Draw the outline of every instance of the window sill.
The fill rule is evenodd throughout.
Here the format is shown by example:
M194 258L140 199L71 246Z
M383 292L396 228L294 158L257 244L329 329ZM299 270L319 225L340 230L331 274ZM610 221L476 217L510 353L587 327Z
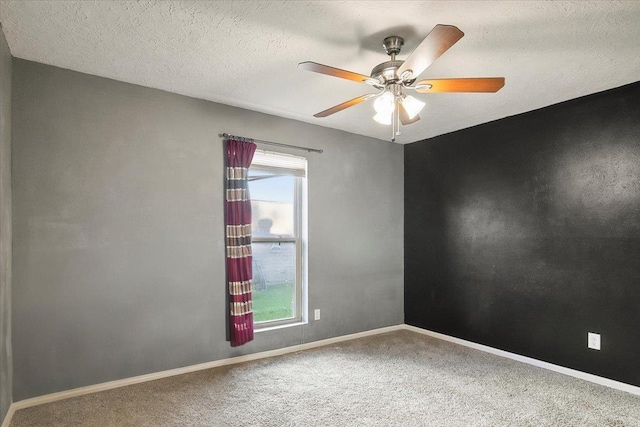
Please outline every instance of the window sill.
M290 323L272 326L257 328L254 327L254 333L258 333L263 332L276 330L286 328L298 326L302 326L307 324L309 323L305 321L301 321L301 322Z

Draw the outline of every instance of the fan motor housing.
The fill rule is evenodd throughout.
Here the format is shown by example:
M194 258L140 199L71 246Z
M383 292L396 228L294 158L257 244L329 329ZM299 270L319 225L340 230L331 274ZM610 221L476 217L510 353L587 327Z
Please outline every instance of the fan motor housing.
M401 60L393 60L391 61L383 62L372 69L371 74L371 78L377 79L386 83L396 81L398 80L398 75L397 77L396 72L400 66L405 62Z

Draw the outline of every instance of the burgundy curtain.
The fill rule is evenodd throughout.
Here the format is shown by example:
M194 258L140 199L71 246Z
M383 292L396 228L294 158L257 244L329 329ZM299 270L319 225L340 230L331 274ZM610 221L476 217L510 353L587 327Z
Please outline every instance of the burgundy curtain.
M230 340L231 346L238 346L253 340L252 281L251 222L251 206L248 191L248 169L251 163L256 147L255 143L235 140L226 140L226 147L225 214L226 234L226 261L229 304L229 314Z

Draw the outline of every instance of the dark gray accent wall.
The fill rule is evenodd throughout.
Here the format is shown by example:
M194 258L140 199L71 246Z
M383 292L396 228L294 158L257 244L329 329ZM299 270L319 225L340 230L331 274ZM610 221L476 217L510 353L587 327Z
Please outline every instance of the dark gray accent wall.
M14 59L13 147L14 265L13 299L14 401L67 389L398 324L403 320L403 150L400 146L321 127L22 60ZM253 343L233 349L225 340L225 311L222 141L218 135L223 132L323 149L325 154L309 154L309 307L322 309L322 319L304 326L258 333Z
M640 386L640 170L640 82L406 146L405 153L405 323L638 386ZM587 349L587 332L601 333L602 349L598 351Z
M12 357L11 334L11 257L12 227L11 213L12 209L11 178L11 132L12 110L12 57L3 32L0 25L0 423L1 425L12 402Z

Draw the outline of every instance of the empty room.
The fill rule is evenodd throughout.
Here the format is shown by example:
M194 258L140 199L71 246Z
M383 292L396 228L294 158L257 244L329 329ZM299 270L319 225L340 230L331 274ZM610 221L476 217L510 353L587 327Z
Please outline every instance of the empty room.
M640 1L106 1L0 0L0 426L640 426Z

